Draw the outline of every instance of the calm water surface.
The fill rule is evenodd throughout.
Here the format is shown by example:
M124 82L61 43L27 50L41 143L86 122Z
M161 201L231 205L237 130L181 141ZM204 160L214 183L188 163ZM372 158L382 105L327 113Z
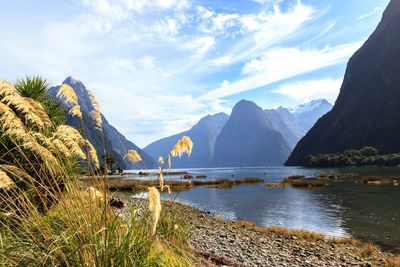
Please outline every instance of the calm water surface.
M233 220L245 220L252 221L265 226L277 225L290 228L305 229L321 232L331 236L353 236L360 239L369 240L379 244L385 248L400 250L400 188L391 185L367 185L357 184L353 181L361 177L346 177L342 179L329 181L328 185L323 189L269 188L262 184L233 186L231 190L211 189L200 187L192 190L179 193L177 199L181 202L212 213L223 218ZM311 178L323 173L344 173L355 172L360 176L371 175L400 176L400 167L372 167L325 169L311 169L296 167L267 167L263 168L229 168L207 169L186 169L194 176L202 174L208 175L206 180L212 180L220 178L239 179L247 177L256 177L263 178L266 183L277 182L291 175L304 175ZM179 179L178 176L167 177L163 179Z

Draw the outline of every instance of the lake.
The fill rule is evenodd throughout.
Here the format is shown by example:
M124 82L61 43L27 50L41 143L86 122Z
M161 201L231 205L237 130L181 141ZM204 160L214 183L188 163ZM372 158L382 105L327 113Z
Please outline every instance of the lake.
M358 173L359 177L346 177L336 180L330 180L325 188L321 189L270 188L262 184L235 186L228 190L199 187L193 190L181 192L176 196L178 201L198 208L229 220L243 220L252 221L264 226L278 225L289 228L304 229L320 232L330 236L352 236L359 239L372 241L386 249L400 251L400 188L392 184L382 185L370 185L356 184L355 180L367 175L400 176L400 167L375 167L315 169L296 167L274 166L276 167L250 168L182 169L178 171L187 171L194 176L204 174L208 177L200 180L212 180L220 178L239 179L247 177L256 177L264 179L266 183L279 182L290 175L304 175L308 177L314 177L319 174L330 173ZM179 176L165 176L164 179L179 179Z

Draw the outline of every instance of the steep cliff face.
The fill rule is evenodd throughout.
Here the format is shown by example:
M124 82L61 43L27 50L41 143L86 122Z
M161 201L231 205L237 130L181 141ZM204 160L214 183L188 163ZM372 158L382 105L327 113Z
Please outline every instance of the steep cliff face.
M243 100L236 104L232 111L231 116L223 128L215 143L214 166L218 167L231 166L255 166L278 165L282 164L290 153L291 150L289 145L278 131L274 130L267 118L264 111L253 102Z
M400 1L392 0L389 4L384 13L381 21L374 32L360 49L349 60L340 93L333 109L319 120L297 145L285 165L302 165L309 154L340 152L349 149L358 149L369 145L377 148L384 154L400 152L400 77L399 73L400 59Z
M218 114L205 116L195 125L190 130L168 137L161 139L150 144L143 150L154 158L161 156L166 157L178 140L185 136L189 136L193 142L193 147L191 156L189 157L185 154L180 158L174 158L173 163L174 168L206 167L211 167L214 154L214 146L216 139L229 117L226 113L216 113Z
M107 154L115 158L122 168L126 169L137 168L155 168L157 164L152 158L134 144L128 140L111 125L108 122L102 114L104 138L104 144ZM68 77L63 83L70 85L74 90L78 98L78 101L82 111L85 134L88 140L92 143L95 148L100 160L101 160L104 153L102 135L97 129L96 131L94 122L89 113L94 109L90 100L90 97L86 88L82 82L74 79L72 77ZM142 161L133 166L131 162L121 159L130 148L135 150L142 156ZM81 130L81 122L79 118L67 115L67 124ZM54 97L55 96L59 88L59 86L50 89L48 93ZM67 107L70 107L70 104L66 104Z

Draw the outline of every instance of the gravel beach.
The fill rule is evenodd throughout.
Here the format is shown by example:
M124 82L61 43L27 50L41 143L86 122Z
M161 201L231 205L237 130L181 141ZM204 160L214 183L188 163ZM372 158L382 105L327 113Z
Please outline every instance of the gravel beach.
M348 246L330 241L311 241L293 236L288 237L273 233L264 233L251 227L239 227L232 222L222 220L198 209L180 203L176 203L177 210L185 217L192 235L190 243L193 251L197 251L197 255L210 259L203 265L248 266L357 266L379 266L363 259L358 250L352 246ZM131 199L131 204L136 207L145 207L147 201L140 199Z

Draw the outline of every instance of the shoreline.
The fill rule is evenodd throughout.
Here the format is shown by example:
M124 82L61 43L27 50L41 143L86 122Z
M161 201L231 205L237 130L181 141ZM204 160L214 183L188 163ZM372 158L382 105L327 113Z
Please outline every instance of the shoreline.
M177 202L173 202L179 214L184 217L191 235L190 247L201 254L206 254L209 259L218 258L226 260L224 265L231 266L399 266L400 261L399 257L394 265L391 261L395 262L394 254L383 252L373 245L350 238L330 239L321 234L302 230L293 230L280 227L273 227L267 228L258 226L251 222L235 221L227 221L193 207ZM146 199L129 199L130 204L136 208L146 208ZM168 208L168 202L163 202L163 208Z

